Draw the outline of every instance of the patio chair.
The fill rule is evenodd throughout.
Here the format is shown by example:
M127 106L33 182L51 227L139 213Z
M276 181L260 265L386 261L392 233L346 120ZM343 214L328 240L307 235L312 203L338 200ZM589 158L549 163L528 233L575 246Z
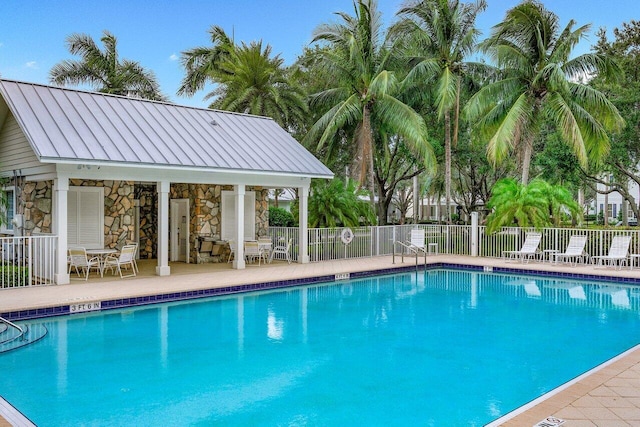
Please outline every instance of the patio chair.
M230 252L228 256L227 263L230 263L232 259L232 257L235 257L236 249L236 244L234 240L229 240L228 242L230 250Z
M69 265L68 274L71 274L71 270L75 269L77 275L81 278L80 270L84 276L84 281L88 280L89 273L92 268L101 274L101 265L99 257L94 257L90 259L87 256L86 249L83 247L75 247L73 248L69 248L68 253L68 257Z
M263 253L260 248L258 241L246 241L244 244L244 254L246 261L250 263L254 262L257 258L259 266L263 258L266 264L266 259Z
M275 255L278 254L283 255L284 257L288 262L290 264L292 260L291 261L290 253L290 249L292 245L292 240L291 238L287 241L286 245L280 244L274 247L269 257L269 261L267 262L271 263Z
M571 265L575 266L580 261L586 262L589 258L589 254L585 252L584 248L585 248L587 240L587 235L572 235L566 248L565 252L561 253L553 253L554 261L557 265L561 260L568 261L574 260L573 264L569 263Z
M527 232L525 240L520 250L504 251L502 253L502 257L504 258L508 255L508 260L515 260L520 259L520 262L524 263L526 258L527 263L531 258L534 258L540 254L539 247L542 238L542 234L538 232Z
M136 245L126 245L122 247L119 256L107 256L104 261L103 270L108 268L112 269L112 273L118 272L121 278L131 277L135 277L137 273L135 265L135 253L137 248ZM131 266L131 274L123 275L123 267L127 267Z
M135 249L133 257L133 263L136 273L139 273L139 269L137 263L137 254L139 246L137 242L131 241L127 241L126 244L127 245L135 246Z
M616 267L617 269L621 269L628 259L630 242L632 237L629 235L619 235L613 237L609 251L607 255L597 256L591 257L592 262L597 261L595 268L596 267Z

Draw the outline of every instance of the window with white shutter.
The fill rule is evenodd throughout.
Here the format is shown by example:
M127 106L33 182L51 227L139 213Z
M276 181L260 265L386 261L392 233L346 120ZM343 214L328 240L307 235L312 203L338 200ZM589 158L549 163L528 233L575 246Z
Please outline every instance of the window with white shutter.
M104 248L104 187L70 187L67 196L68 202L67 206L68 224L68 232L67 237L69 246L81 246L87 248Z
M235 209L235 196L233 191L222 191L221 200L222 211L221 228L221 238L224 240L235 240L236 221L237 217ZM255 192L246 190L244 204L244 234L246 240L255 239Z

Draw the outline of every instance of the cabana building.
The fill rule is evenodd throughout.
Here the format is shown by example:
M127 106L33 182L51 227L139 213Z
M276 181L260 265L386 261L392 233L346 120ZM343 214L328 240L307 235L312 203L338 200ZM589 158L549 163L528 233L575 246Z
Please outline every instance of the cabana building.
M68 283L67 248L71 246L118 248L130 240L139 244L139 258L157 258L156 275L170 275L169 261L197 262L198 242L203 236L239 242L266 234L268 225L268 191L272 188L296 188L299 196L300 225L298 262L307 263L307 205L311 178L332 178L332 172L270 118L240 114L8 80L0 80L0 176L7 179L8 223L0 229L1 234L10 236L55 235L55 283ZM233 267L240 269L245 267L242 244L237 246Z

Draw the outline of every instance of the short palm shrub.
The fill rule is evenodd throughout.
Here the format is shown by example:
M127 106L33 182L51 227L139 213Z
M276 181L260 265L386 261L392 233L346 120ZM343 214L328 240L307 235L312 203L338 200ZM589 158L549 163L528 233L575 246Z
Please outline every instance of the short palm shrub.
M0 267L0 288L20 287L28 285L29 271L28 267L22 267L10 265L7 265Z

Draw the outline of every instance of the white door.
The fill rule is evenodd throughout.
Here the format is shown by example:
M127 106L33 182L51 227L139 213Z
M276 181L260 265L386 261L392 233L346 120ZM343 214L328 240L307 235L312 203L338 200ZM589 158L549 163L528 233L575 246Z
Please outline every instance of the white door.
M170 231L171 239L170 243L171 253L170 261L176 261L189 262L189 225L190 221L189 216L189 199L172 199L171 202L170 214L171 220L171 227Z

